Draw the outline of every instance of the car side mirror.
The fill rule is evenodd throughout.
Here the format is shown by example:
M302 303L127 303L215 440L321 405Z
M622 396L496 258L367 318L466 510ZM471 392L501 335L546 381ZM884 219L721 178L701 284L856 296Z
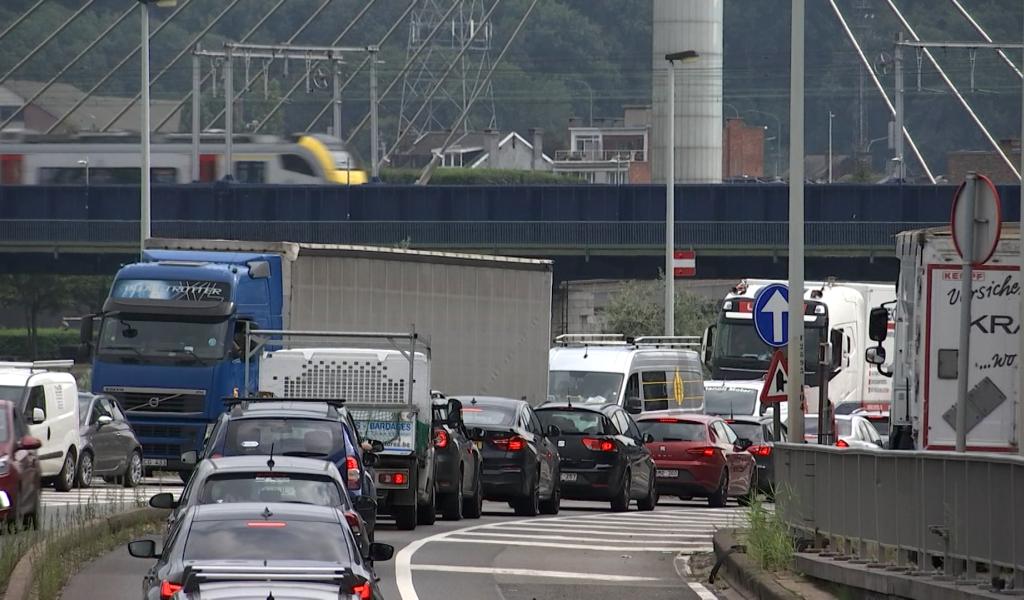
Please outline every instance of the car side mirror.
M373 510L377 508L377 503L374 497L367 496L358 496L353 503L357 511Z
M749 449L753 444L751 440L743 438L738 438L734 444L736 451L745 451Z
M128 543L128 551L131 556L137 558L148 559L159 558L160 556L156 549L156 542L153 540L136 540Z
M476 440L484 438L486 434L483 428L477 427L469 428L467 432L469 437Z
M457 428L462 424L463 417L462 412L462 405L460 401L456 399L449 400L447 423L450 427Z
M152 508L173 510L178 507L179 503L174 498L172 494L168 492L154 494L149 500L149 504Z
M189 465L193 465L197 463L197 451L188 451L181 454L180 459L183 464Z
M41 440L32 436L23 436L19 442L18 447L23 450L38 450L42 445Z
M101 426L107 425L113 422L113 418L107 415L103 415L98 418L97 423L100 427Z
M624 407L627 412L631 414L638 414L642 413L642 400L638 397L627 397L625 403Z
M552 424L548 426L547 431L547 437L559 437L562 432L557 426Z
M369 547L368 558L375 562L382 561L388 561L394 556L394 547L388 544L379 543L371 543Z
M649 433L643 435L643 442L646 444L654 443L655 439L653 435Z
M711 366L711 361L714 339L714 333L717 326L713 324L705 329L702 340L701 347L703 364L710 369Z
M33 408L32 418L33 424L40 424L44 423L46 418L45 413L42 408Z
M375 453L369 452L364 452L362 459L363 465L367 467L373 467L377 465L379 461L379 457Z
M865 350L865 361L870 364L880 366L884 364L886 359L886 354L884 349L881 345L874 347L870 347Z
M889 311L883 307L876 307L870 311L868 332L869 330L869 337L872 341L881 343L887 338L889 318Z
M383 452L385 447L383 443L379 440L370 440L371 450L376 453L379 452Z

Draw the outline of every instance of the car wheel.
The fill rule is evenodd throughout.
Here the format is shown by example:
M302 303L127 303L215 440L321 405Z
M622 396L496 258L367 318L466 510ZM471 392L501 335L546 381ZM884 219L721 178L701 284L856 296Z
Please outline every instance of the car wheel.
M463 517L463 510L464 498L462 488L462 475L460 474L459 484L455 486L457 491L440 496L440 507L443 519L451 521L460 521Z
M614 512L624 512L629 510L630 499L631 471L627 470L623 478L621 488L611 501L611 507Z
M54 482L55 490L63 492L70 491L74 486L76 475L76 458L74 450L70 450L67 455L61 470Z
M434 486L433 481L430 484L430 497L429 504L423 504L419 505L418 523L424 525L432 525L436 522L437 502L436 488Z
M560 506L561 496L560 487L556 482L551 497L547 500L540 502L539 510L541 514L552 515L557 515L560 510Z
M718 488L708 497L708 506L718 508L725 507L727 503L729 479L727 470L723 469Z
M93 481L94 471L93 457L91 452L84 451L78 462L76 481L76 485L81 488L87 488L91 487Z
M517 500L514 507L516 516L537 516L540 512L539 473L535 480L530 494Z
M123 479L123 486L127 488L133 488L138 486L142 481L143 470L141 453L138 451L133 451L129 457L128 462Z
M659 496L656 487L655 480L655 472L652 470L649 482L649 490L647 495L645 498L638 500L638 509L641 511L653 511L656 507L659 500Z
M483 497L481 475L479 469L476 476L473 495L464 499L463 514L466 518L475 519L480 518L482 514Z
M394 507L393 511L393 515L396 521L396 525L399 530L407 531L414 530L417 526L418 508L415 504L410 506L402 506Z

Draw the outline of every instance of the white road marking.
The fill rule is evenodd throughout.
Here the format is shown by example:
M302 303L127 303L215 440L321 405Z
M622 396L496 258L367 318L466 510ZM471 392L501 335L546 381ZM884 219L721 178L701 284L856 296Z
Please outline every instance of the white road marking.
M667 543L682 545L691 544L695 545L706 546L707 535L701 536L691 536L702 541L663 540L657 535L654 540L649 536L644 536L639 539L623 539L603 538L595 536L588 536L584 537L578 536L540 535L532 533L498 533L489 531L461 532L454 535L458 536L479 537L517 538L563 541L578 541L591 542L595 544L601 543L614 544L648 544L652 542ZM448 537L445 541L451 541L457 538Z
M534 577L566 579L576 579L615 582L627 582L658 581L658 578L653 577L614 575L599 573L584 573L560 571L542 571L527 569L519 569L461 566L462 565L412 565L412 569L416 571L444 572L478 574L504 575L511 576Z
M598 530L587 528L573 528L570 524L564 527L552 528L546 528L530 526L522 526L514 528L515 531L531 531L547 533L577 533L598 534L602 536L637 536L636 532L608 530ZM706 539L711 530L699 530L699 533L658 533L656 537L663 538L681 538ZM513 528L494 527L497 529L506 529L513 530Z
M676 559L675 565L678 573L686 582L689 588L702 600L718 600L717 596L699 581L692 581L688 580L692 577L692 570L690 565L691 556L681 556Z
M514 540L479 539L463 539L447 537L443 541L447 543L460 543L489 544L555 548L619 552L626 550L634 552L677 552L683 549L677 546L669 547L650 546L638 547L625 547L621 546L611 547L588 545L522 541ZM709 544L699 545L686 549L695 552L710 551L713 547Z

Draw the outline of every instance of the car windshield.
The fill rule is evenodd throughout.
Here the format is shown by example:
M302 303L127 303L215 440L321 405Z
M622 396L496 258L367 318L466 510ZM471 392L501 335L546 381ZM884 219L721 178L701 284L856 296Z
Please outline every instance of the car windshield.
M758 392L752 389L738 388L727 388L705 387L705 403L704 414L723 416L736 415L754 415L757 403ZM762 414L765 409L762 405Z
M549 375L549 384L548 397L549 401L564 402L568 401L610 403L618 403L623 375L618 373L578 371L551 371Z
M714 342L715 346L714 355L721 358L759 361L764 363L762 370L767 369L773 349L760 340L753 325L753 320L741 322L723 321L719 324L718 331ZM821 339L822 328L808 326L804 328L805 334L805 371L814 371L817 367L817 354Z
M341 492L336 482L328 476L266 472L267 473L231 473L211 476L204 483L199 502L203 504L237 503L242 502L280 502L303 503L325 506L344 506Z
M142 357L196 360L216 360L225 357L228 325L227 320L186 321L122 315L104 319L100 335L98 351L101 355L123 357Z
M562 434L571 435L585 434L598 435L610 433L607 426L607 419L600 413L582 410L569 410L541 409L535 411L545 429L552 425L556 425Z
M644 420L636 422L642 434L650 434L656 442L672 442L703 441L707 440L706 427L703 423L677 420L673 419L662 419L658 420Z
M464 406L463 411L463 420L466 426L491 427L512 427L516 416L516 407L512 405L505 405L478 403L475 405Z
M24 397L26 388L25 386L20 386L0 385L0 399L8 400L17 403L21 401Z
M349 563L351 559L345 537L339 524L310 521L278 521L255 517L251 521L235 520L193 522L186 541L183 556L184 561L278 560L285 561L310 561L340 563Z
M743 438L755 443L759 443L764 441L764 427L759 423L743 422L729 421L728 424L734 431L739 438Z
M266 455L272 452L276 455L288 455L327 458L336 459L339 455L344 456L346 452L345 437L342 423L333 420L268 418L248 418L229 421L222 451L223 456L248 455Z

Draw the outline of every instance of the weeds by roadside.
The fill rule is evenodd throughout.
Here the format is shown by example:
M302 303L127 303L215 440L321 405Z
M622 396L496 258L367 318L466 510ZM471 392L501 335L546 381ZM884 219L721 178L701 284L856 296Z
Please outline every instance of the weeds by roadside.
M777 510L769 510L760 497L754 496L747 509L749 528L747 532L747 553L762 570L776 572L787 569L791 564L795 548L794 541L788 527L782 519ZM781 501L779 494L775 494L777 502Z

